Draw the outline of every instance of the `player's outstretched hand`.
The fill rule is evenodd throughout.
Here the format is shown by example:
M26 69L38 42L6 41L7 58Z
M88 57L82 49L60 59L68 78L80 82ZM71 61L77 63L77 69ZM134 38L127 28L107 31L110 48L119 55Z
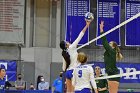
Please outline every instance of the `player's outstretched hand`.
M88 27L93 20L89 21L85 20L86 22L86 24Z
M103 31L104 25L104 21L101 21L100 26L100 33L104 32Z

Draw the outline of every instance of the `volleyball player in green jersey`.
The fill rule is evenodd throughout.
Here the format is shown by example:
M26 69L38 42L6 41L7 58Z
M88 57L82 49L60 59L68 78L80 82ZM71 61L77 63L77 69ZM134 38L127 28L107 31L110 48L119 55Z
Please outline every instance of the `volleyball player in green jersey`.
M123 57L120 52L120 50L116 42L112 41L108 43L108 42L105 36L101 38L103 39L102 40L103 46L105 49L106 50L104 54L104 58L106 73L109 75L114 75L119 73L119 71L116 65L116 61L119 60L121 60ZM118 91L119 84L120 78L111 78L108 80L109 92L110 93L117 93ZM104 32L103 28L104 26L104 21L101 21L100 28L100 33L103 34Z
M109 93L108 90L108 86L107 79L103 79L99 80L94 80L96 81L98 93ZM98 66L96 66L95 69L95 77L97 78L98 77L102 77L104 75L101 75L101 68Z

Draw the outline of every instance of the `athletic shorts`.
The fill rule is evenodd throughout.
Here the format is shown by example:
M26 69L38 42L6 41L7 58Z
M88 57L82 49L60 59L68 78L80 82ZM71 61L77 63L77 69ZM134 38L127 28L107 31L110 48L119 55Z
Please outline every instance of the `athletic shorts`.
M66 78L71 80L71 79L73 76L73 70L67 70L66 73Z
M83 89L79 91L76 91L75 89L75 93L92 93L91 90L92 89L86 88Z
M98 91L98 93L109 93L109 91L105 90L107 91Z
M108 69L110 70L106 71L108 75L108 76L113 75L119 74L119 70L115 69ZM107 80L111 81L115 81L120 82L120 77L115 77L117 78L110 78Z

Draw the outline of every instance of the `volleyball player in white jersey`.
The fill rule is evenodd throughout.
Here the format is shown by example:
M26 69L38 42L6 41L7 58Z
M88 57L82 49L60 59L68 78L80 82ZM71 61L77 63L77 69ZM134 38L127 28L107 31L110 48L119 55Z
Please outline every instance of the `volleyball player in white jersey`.
M63 68L62 66L63 71L66 71L66 81L67 93L69 93L73 92L73 88L71 80L73 71L73 69L79 65L80 63L77 62L77 54L78 56L77 50L77 46L80 41L84 35L84 34L89 26L91 22L92 21L86 21L86 25L80 33L76 40L71 44L69 42L63 41L60 42L60 48L62 49L63 63Z
M81 62L81 65L75 68L73 72L73 74L72 83L75 88L74 89L75 93L92 93L91 91L92 87L94 88L95 92L96 93L98 93L96 83L94 78L94 74L93 69L91 66L87 65L86 64L87 60L87 56L83 53L81 51L78 55L77 59L80 64Z

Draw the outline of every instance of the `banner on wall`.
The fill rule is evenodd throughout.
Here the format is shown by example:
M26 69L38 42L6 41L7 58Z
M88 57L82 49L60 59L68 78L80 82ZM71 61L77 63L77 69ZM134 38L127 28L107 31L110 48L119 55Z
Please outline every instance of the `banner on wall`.
M24 44L24 23L25 19L24 19L26 15L25 14L25 0L0 0L0 43L11 43L20 44Z
M97 0L97 32L96 36L99 36L100 35L100 31L99 27L100 29L99 25L101 21L104 21L104 32L105 32L111 29L120 24L120 10L121 12L120 7L121 9L120 4L120 0ZM113 41L117 42L118 45L120 45L120 29L119 29L115 30L115 31L108 34L107 36L107 40L109 41ZM102 45L101 39L100 39L96 41L96 45Z
M4 60L0 60L0 64L3 64L5 66L6 70L6 78L5 76L6 80L11 81L16 81L16 80L17 66L16 61L10 61Z
M66 26L65 36L65 40L71 42L69 43L73 43L75 41L79 34L82 30L86 24L85 19L85 13L89 12L90 3L89 0L66 0L66 24L65 28ZM88 42L89 40L89 31L86 31L85 35L84 35L79 44L80 46L80 44L84 44Z
M125 45L128 46L140 46L140 17L137 18L133 20L127 24L126 23L125 34L126 32L125 37ZM125 16L126 20L140 12L140 0L126 0L125 11L126 15L125 13L126 17Z
M140 71L140 65L139 67L140 63L124 63L120 62L122 63L118 62L117 64L118 70L119 68L120 73L127 73L131 72ZM136 74L138 75L130 75L122 77L121 76L120 82L123 83L140 83L140 74ZM95 66L100 66L101 68L101 74L105 75L105 64L102 62L91 62L92 65L93 63L92 67L95 68Z

